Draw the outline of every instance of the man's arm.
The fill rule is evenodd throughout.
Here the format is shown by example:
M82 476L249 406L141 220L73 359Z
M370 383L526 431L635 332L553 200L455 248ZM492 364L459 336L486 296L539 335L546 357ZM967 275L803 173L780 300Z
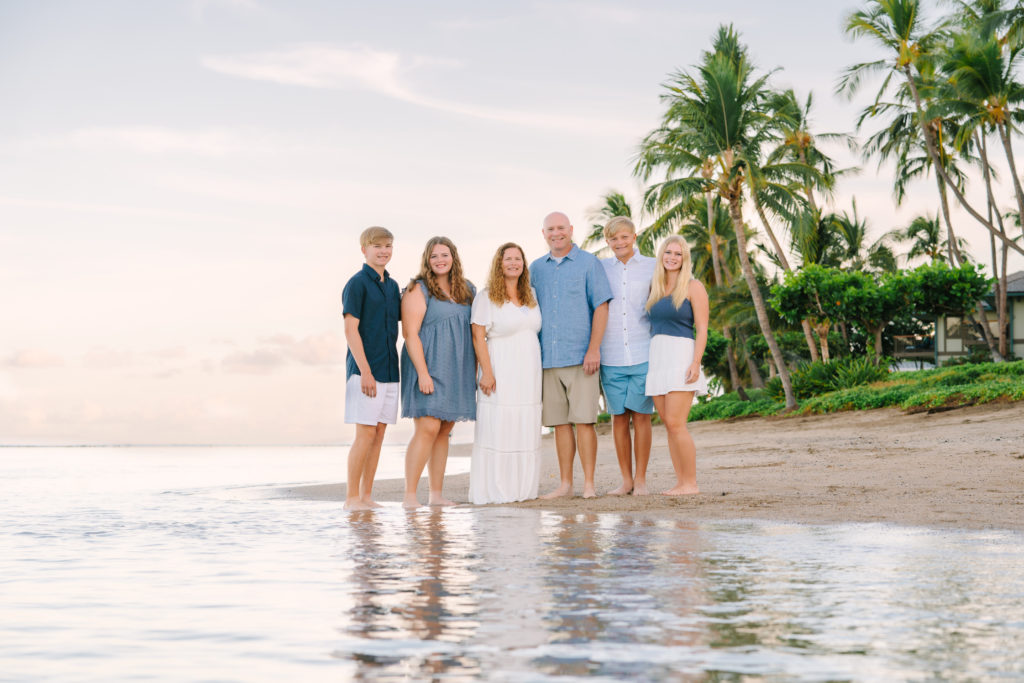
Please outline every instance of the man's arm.
M359 319L350 314L344 315L346 342L360 372L362 393L372 398L376 396L376 381L372 374L358 329Z
M600 361L601 357L600 350L601 343L608 321L608 305L607 301L598 306L594 311L592 318L590 339L583 363L583 369L586 374L592 374L600 369Z

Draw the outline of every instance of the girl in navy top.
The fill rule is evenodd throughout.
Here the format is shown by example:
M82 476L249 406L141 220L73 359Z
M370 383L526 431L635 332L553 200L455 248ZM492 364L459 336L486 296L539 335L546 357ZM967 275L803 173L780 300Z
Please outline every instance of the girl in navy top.
M659 248L651 290L646 306L652 333L646 391L653 399L658 413L666 427L669 452L677 478L676 485L663 493L667 495L699 494L696 478L696 454L694 442L687 428L688 415L695 395L707 393L707 382L701 370L701 360L706 346L709 314L708 292L699 281L692 279L690 250L686 241L679 235L672 235Z

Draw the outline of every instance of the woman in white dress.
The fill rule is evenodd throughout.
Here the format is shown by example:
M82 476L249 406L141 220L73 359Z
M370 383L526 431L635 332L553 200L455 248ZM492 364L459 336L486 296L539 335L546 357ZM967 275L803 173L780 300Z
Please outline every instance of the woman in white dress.
M646 307L652 333L645 393L653 398L657 412L665 425L669 452L677 479L675 486L663 493L667 495L685 495L699 493L696 475L696 451L694 442L687 428L688 417L695 395L707 393L707 381L701 370L701 363L707 340L709 315L709 299L705 287L691 276L690 249L685 239L678 235L671 235L660 247Z
M541 361L538 333L541 327L541 315L535 294L529 284L529 272L523 249L514 243L507 243L499 247L493 260L488 285L475 296L471 316L473 344L480 370L474 442L471 463L469 501L475 504L513 502L537 497L540 473Z

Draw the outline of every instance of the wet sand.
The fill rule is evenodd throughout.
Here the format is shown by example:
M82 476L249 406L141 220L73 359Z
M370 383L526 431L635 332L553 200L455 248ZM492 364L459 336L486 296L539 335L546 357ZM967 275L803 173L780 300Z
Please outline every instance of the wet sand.
M997 528L1024 530L1024 402L990 404L934 413L905 414L896 408L804 417L759 418L693 423L689 426L698 448L698 480L702 493L690 497L602 495L589 501L581 498L582 474L576 462L575 497L546 501L528 501L514 506L566 512L639 512L702 520L753 518L803 522L886 522L911 525L976 529ZM675 482L662 427L655 427L648 481L652 492L667 489ZM600 435L596 486L601 494L619 486L620 478L611 435ZM295 498L344 500L344 485L319 485L284 488L276 493ZM554 489L559 482L553 439L545 437L541 493ZM393 480L376 482L375 499L382 501L402 501L403 482ZM447 477L444 493L454 501L466 501L469 474ZM452 455L470 455L470 445L453 446ZM420 484L420 499L426 501L426 476Z

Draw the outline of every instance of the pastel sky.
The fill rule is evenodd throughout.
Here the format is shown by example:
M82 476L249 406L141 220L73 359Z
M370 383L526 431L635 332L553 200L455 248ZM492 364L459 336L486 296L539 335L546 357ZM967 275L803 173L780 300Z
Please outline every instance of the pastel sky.
M777 3L750 0L714 5L665 1L384 2L236 0L6 1L0 4L0 335L0 443L333 443L349 438L343 422L344 347L340 309L340 288L361 265L357 236L366 225L387 225L397 236L391 271L403 284L413 273L427 238L444 233L457 243L471 278L481 282L495 246L506 240L520 241L531 260L545 251L539 224L549 210L567 211L581 234L600 195L613 187L638 200L643 188L630 176L637 143L659 121L661 85L672 71L693 65L720 23L734 22L761 68L780 68L772 83L815 94L817 130L852 132L858 106L831 95L842 67L876 56L871 47L844 40L841 19L857 5L806 0ZM871 164L841 185L834 204L848 210L853 195L877 236L935 207L934 184L921 182L903 208L893 207L890 175ZM987 238L962 215L957 218L979 259L987 253ZM392 441L406 438L408 425L392 432ZM844 149L835 149L840 160L855 163Z

